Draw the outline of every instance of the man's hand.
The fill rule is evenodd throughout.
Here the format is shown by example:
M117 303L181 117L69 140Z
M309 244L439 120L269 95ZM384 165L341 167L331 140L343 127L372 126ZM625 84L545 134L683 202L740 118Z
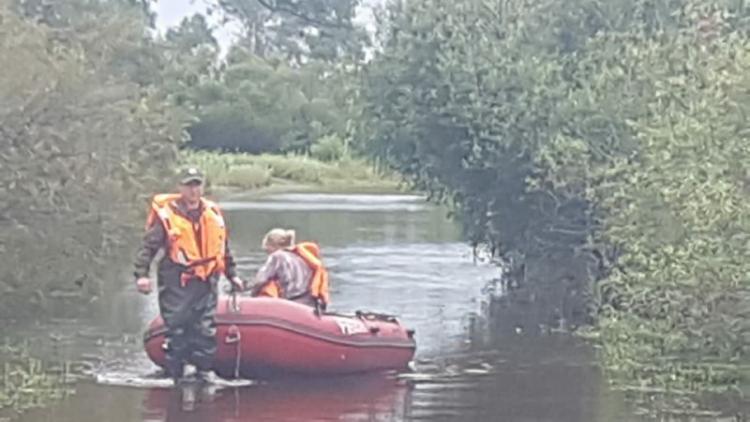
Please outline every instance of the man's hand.
M151 293L152 289L152 284L151 280L147 277L141 277L136 280L136 286L138 291L143 294L147 294Z
M232 291L235 292L242 292L244 289L244 282L240 277L236 276L233 277L229 279L229 280L232 286Z

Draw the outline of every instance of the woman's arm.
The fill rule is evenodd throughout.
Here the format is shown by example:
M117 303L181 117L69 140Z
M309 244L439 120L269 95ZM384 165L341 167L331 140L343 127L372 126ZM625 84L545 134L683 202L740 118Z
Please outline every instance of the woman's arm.
M259 269L249 287L249 289L254 294L268 282L277 279L281 262L276 254L270 254L263 266Z

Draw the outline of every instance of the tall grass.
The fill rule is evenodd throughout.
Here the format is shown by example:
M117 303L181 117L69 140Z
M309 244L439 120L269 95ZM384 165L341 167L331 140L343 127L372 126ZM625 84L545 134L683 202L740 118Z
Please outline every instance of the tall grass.
M181 164L198 166L207 174L208 182L212 186L246 189L256 189L282 183L292 183L303 186L342 190L374 190L395 191L400 190L400 182L395 174L378 171L370 162L356 158L343 158L337 161L325 162L303 155L273 155L269 154L257 155L238 153L224 153L184 150L181 157Z

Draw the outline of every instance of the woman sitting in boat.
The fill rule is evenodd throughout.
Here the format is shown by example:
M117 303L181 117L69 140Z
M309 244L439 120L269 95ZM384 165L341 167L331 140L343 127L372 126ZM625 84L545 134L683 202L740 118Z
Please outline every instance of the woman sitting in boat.
M276 228L268 232L263 238L262 245L269 255L266 262L257 273L253 285L249 288L254 296L261 296L283 298L311 306L325 309L329 303L328 282L328 275L320 257L320 249L318 245L312 242L295 243L295 231Z

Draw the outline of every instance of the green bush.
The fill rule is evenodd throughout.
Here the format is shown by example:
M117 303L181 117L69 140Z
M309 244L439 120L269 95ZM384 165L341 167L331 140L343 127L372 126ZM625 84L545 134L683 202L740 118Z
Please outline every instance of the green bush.
M314 184L320 182L321 176L325 170L326 164L308 157L297 155L261 155L254 158L256 164L270 168L272 177L303 183L309 183Z
M231 166L224 174L214 178L215 184L246 189L253 189L267 186L271 180L271 173L269 169L262 166L250 164L240 164Z
M338 161L343 157L346 151L344 141L335 135L327 135L317 140L312 146L310 151L312 157L325 162Z

